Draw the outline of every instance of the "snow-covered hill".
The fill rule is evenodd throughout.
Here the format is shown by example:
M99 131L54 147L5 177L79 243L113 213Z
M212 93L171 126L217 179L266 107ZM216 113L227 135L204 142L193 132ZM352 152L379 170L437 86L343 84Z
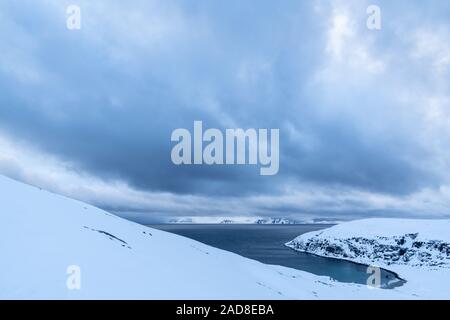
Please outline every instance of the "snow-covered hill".
M370 265L376 265L395 272L408 282L399 290L411 292L422 298L450 298L450 229L450 220L417 220L395 219L367 219L345 223L323 230L303 234L286 245L296 250L327 257L337 258Z
M0 176L0 256L0 299L23 298L90 299L94 298L111 299L121 298L128 299L292 299L374 298L378 299L401 298L411 298L410 294L392 290L371 290L365 286L339 283L326 278L287 268L267 265L172 234L148 228L117 217L89 205L47 192ZM73 276L66 273L80 270L80 290L74 290L66 281Z

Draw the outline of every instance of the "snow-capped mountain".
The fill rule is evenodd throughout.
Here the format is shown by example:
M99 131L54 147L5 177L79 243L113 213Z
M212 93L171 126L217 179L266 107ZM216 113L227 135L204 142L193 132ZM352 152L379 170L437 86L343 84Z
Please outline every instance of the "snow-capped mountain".
M272 218L250 217L182 217L180 218L173 218L168 221L168 223L179 224L233 224L297 224L298 221L285 218Z
M321 299L364 298L386 299L391 298L412 298L411 293L394 290L373 290L361 285L340 283L327 278L288 268L267 265L173 234L153 229L122 219L89 205L47 192L0 176L0 251L1 255L0 272L0 298L7 299L118 299ZM76 272L77 287L70 285Z
M450 284L450 220L417 220L395 219L368 219L345 223L323 230L306 233L285 244L293 249L322 256L343 259L363 264L376 265L395 272L408 282L401 290L407 289L422 297L450 298L450 292L448 288Z
M340 220L332 219L298 219L280 218L250 217L252 216L244 217L205 217L196 216L192 217L182 217L169 219L166 223L175 224L286 224L290 225L297 224L336 224L341 222Z
M259 219L254 223L258 224L294 224L298 223L296 221L285 218L270 218L268 219Z

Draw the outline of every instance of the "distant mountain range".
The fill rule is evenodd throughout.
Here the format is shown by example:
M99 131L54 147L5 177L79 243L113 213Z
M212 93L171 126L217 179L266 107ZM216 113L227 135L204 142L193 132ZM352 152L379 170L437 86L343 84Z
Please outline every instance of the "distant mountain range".
M259 219L254 223L257 224L297 224L298 222L294 220L292 220L285 218L269 218L267 219Z
M342 221L327 219L300 219L296 220L288 218L276 218L270 217L266 218L262 217L183 217L179 218L173 218L168 221L168 223L173 224L252 224L271 225L269 224L278 225L283 225L306 224L337 224L342 222Z

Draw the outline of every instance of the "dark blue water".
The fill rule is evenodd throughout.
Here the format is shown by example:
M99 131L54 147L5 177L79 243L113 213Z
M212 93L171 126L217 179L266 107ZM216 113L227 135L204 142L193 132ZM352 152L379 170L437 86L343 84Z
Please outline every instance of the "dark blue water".
M342 282L366 284L368 279L367 266L357 264L341 260L320 257L309 254L298 252L284 246L285 243L304 233L329 227L329 225L217 225L182 224L166 224L164 225L151 225L150 227L170 232L187 237L218 248L233 252L238 254L267 264L280 265L306 271L318 275L328 276ZM382 269L381 274L381 282L383 287L390 288L404 284L399 280L394 273Z

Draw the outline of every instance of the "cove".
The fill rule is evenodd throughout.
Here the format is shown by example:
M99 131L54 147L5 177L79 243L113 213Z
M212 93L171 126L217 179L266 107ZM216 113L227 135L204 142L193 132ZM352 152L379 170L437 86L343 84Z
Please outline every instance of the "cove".
M285 246L284 244L301 234L326 228L331 225L257 225L219 224L213 225L191 224L168 224L164 225L151 225L151 227L184 236L218 248L233 252L245 257L253 259L268 264L284 266L312 273L318 275L327 276L341 282L354 283L366 285L368 276L367 271L367 266L337 259L320 257L312 254L298 252ZM402 285L406 282L399 278L395 273L381 269L381 282L382 288L394 288Z

